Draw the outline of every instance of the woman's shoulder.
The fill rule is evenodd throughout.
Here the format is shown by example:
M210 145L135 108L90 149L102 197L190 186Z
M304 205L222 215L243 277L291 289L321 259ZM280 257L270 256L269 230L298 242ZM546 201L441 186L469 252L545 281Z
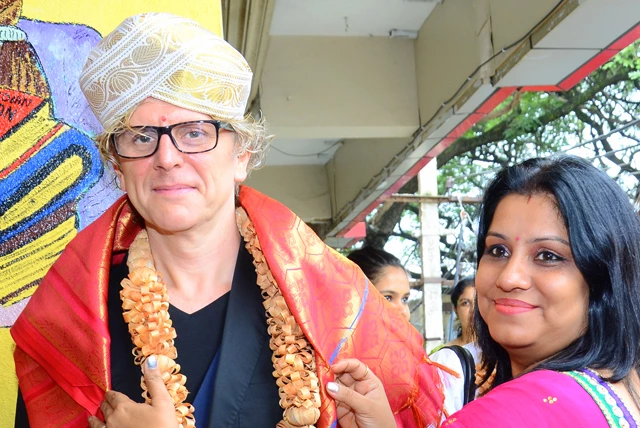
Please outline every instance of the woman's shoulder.
M484 396L475 400L450 417L443 426L471 426L479 428L485 427L506 426L522 427L563 426L574 425L596 427L608 427L606 420L597 406L586 391L571 377L566 374L547 370L539 370L524 375L497 387Z

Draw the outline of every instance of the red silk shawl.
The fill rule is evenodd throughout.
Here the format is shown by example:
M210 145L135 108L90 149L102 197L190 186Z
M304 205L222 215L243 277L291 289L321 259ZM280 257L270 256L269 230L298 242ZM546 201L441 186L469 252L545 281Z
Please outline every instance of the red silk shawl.
M421 427L440 423L443 396L439 375L424 353L420 335L375 289L358 267L323 243L305 223L283 205L244 185L239 193L239 202L253 223L266 260L289 308L315 350L318 376L321 382L321 414L317 427L335 427L336 409L333 400L324 393L324 385L335 378L328 366L341 359L353 357L362 360L381 378L399 427ZM112 260L120 261L141 227L135 222L125 195L72 240L49 271L11 330L16 346L15 357L16 369L32 427L86 427L88 415L97 414L105 393L110 387L110 339L107 321L107 288Z

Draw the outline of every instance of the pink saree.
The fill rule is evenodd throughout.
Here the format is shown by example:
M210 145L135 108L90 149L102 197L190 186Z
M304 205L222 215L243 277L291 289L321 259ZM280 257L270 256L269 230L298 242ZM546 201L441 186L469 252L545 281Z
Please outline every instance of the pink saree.
M483 397L472 402L446 420L441 426L455 428L469 427L478 428L494 428L501 427L524 428L562 427L585 428L635 427L636 425L626 410L618 408L613 397L605 399L594 390L598 387L597 381L580 372L561 373L545 370L540 370L525 375L500 386ZM599 391L605 393L604 388L600 386Z

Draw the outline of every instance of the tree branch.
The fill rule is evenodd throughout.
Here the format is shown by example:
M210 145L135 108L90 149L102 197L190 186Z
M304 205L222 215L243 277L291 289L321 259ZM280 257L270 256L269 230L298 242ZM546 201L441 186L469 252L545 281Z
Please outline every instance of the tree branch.
M532 125L528 128L522 130L521 135L528 134L534 132L536 128L543 126L560 118L566 115L591 99L599 92L607 87L628 79L628 74L631 70L621 67L616 73L610 76L605 76L593 85L583 92L579 92L579 89L575 88L570 91L570 96L568 101L553 109L547 111L539 116L535 127ZM496 125L487 131L476 136L467 138L462 137L457 140L437 157L438 167L439 169L453 158L462 154L473 150L481 146L494 142L504 140L504 135L514 120L513 117Z
M390 236L394 236L406 239L412 241L416 243L420 240L409 233L403 231L397 232L394 231L394 232L390 234Z

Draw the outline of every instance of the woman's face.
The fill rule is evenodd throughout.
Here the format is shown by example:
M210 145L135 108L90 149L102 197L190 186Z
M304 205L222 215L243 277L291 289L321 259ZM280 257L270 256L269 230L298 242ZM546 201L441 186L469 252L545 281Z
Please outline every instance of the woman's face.
M480 260L476 277L479 312L487 324L492 338L508 351L514 375L563 349L586 332L588 311L588 286L573 260L567 231L555 206L555 198L545 194L536 194L531 196L509 195L499 203L485 240L485 251Z
M473 306L475 298L476 291L474 286L470 285L465 288L463 292L459 297L455 310L456 314L460 321L461 325L463 331L468 331L470 323L470 317L473 310Z
M165 233L172 233L194 229L206 225L214 227L223 216L233 216L235 201L235 185L245 179L247 174L246 169L249 153L239 156L234 153L233 133L220 129L217 147L209 152L193 154L181 153L172 143L168 135L162 135L156 153L150 157L138 159L120 159L120 166L115 168L120 180L122 190L126 191L133 205L144 219L148 227L155 228ZM182 122L212 119L205 114L186 109L152 98L147 98L136 109L130 119L129 126L167 126Z
M409 321L410 319L410 311L408 306L408 302L410 291L410 285L406 271L400 267L394 266L388 266L383 268L374 285L379 292Z

